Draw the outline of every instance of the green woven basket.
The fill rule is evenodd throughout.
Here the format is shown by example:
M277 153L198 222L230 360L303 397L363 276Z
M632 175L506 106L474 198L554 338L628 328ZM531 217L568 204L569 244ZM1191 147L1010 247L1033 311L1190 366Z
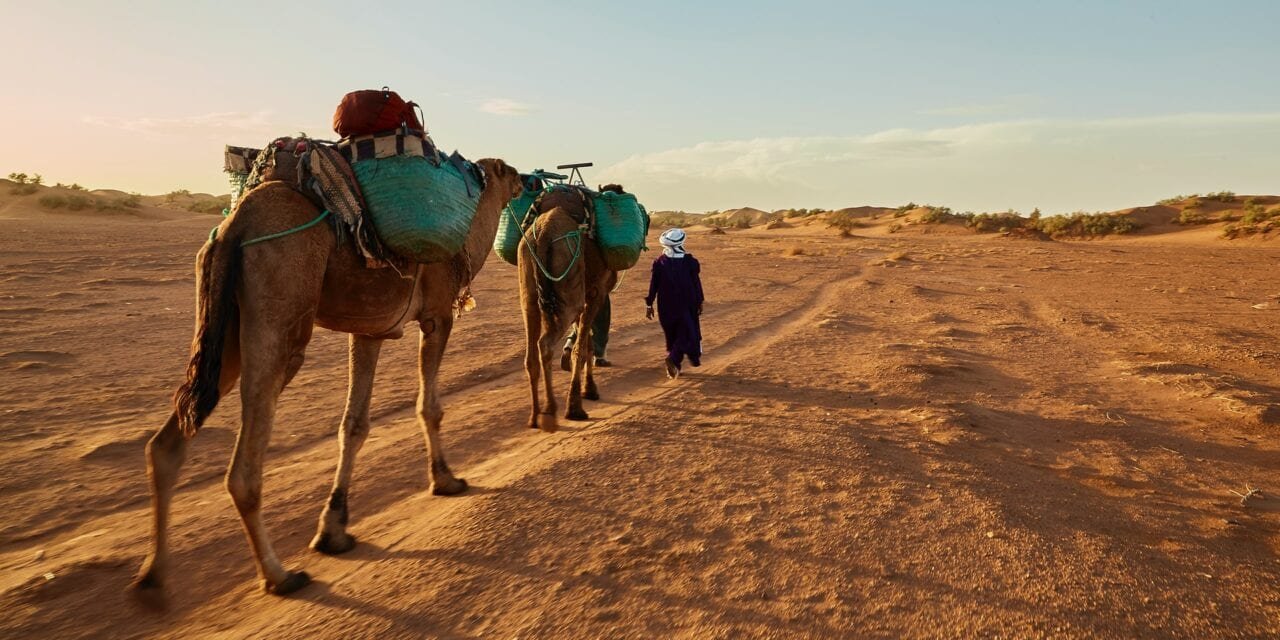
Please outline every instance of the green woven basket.
M232 172L227 172L228 179L230 187L230 205L229 209L233 209L244 194L248 177L248 173Z
M375 227L384 244L398 255L423 263L441 262L450 259L462 249L476 212L480 191L479 185L450 162L442 161L439 166L420 156L395 156L386 158L362 160L352 164Z
M499 220L498 228L493 247L495 252L505 261L513 265L517 265L519 243L521 239L525 221L537 196L541 192L525 190L508 204L504 209Z
M623 194L607 191L596 195L594 199L596 239L609 269L616 271L627 270L635 265L644 246L647 229L647 218L642 207L633 194Z

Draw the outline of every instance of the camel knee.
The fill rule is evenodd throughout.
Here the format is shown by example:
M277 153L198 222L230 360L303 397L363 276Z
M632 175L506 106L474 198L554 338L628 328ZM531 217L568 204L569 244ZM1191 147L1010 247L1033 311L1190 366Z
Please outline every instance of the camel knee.
M261 502L261 481L247 477L247 474L233 466L232 470L227 474L225 485L236 507L241 514L255 513L259 510Z
M186 437L177 427L177 418L175 414L170 416L169 421L148 440L145 451L148 464L153 474L175 472L184 460L187 441Z
M371 425L370 419L366 416L351 416L344 420L342 427L342 432L349 443L362 444L370 433Z

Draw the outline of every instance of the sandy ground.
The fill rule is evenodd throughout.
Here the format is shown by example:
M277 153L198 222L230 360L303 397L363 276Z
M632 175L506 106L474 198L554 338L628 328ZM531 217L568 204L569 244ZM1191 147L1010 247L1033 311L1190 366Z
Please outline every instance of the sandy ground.
M843 240L820 226L691 234L689 247L704 263L706 364L673 383L660 373L660 329L642 319L643 270L630 274L614 297L613 369L601 370L602 402L587 405L593 417L552 435L522 429L527 410L514 270L493 257L477 281L478 309L458 323L443 369L446 449L452 465L474 488L457 499L429 496L422 439L412 415L416 380L412 337L384 346L374 399L374 431L359 460L351 504L357 550L333 559L306 550L331 479L346 372L345 336L318 330L302 372L283 396L266 478L266 519L286 564L307 568L317 582L287 600L260 594L239 520L222 486L239 408L230 397L195 441L174 508L171 609L162 615L137 609L123 591L145 552L148 527L142 444L163 419L183 368L192 322L192 257L216 218L196 215L54 215L0 208L0 510L0 637L528 638L947 637L1275 637L1280 631L1280 245L1223 242L1202 231L1087 242L1044 242L952 233L885 234L880 228ZM1242 505L1247 486L1261 490Z

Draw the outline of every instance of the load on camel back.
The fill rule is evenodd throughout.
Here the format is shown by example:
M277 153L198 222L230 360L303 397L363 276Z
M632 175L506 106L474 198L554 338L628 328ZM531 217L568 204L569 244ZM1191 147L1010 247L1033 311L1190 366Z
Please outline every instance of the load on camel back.
M263 150L226 146L224 168L230 177L233 210L245 192L268 180L286 180L322 207L322 217L335 216L356 236L356 247L372 266L384 266L396 260L429 264L449 260L462 249L486 181L483 170L457 153L445 154L438 149L415 112L417 106L385 87L380 90L355 91L344 96L335 113L333 124L341 139L335 143L301 137L276 139Z
M494 242L494 251L505 261L513 265L517 265L520 240L528 236L534 220L545 208L541 206L542 201L552 194L566 192L579 194L586 206L587 218L580 231L598 244L609 270L624 271L634 266L638 261L641 251L646 250L645 241L649 226L649 217L646 210L634 194L623 192L621 188L590 190L579 178L576 182L568 176L538 169L529 174L521 174L523 190L504 210ZM554 278L553 273L543 275Z

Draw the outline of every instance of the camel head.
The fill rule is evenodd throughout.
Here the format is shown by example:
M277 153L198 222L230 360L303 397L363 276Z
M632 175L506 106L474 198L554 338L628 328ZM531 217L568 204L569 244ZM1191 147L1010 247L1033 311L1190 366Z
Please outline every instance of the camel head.
M626 194L621 184L606 184L598 188L598 192L613 192L619 194Z
M475 162L484 169L487 184L485 190L494 189L500 196L504 196L501 200L504 204L520 195L523 190L523 184L518 171L500 159L492 158L485 158Z

